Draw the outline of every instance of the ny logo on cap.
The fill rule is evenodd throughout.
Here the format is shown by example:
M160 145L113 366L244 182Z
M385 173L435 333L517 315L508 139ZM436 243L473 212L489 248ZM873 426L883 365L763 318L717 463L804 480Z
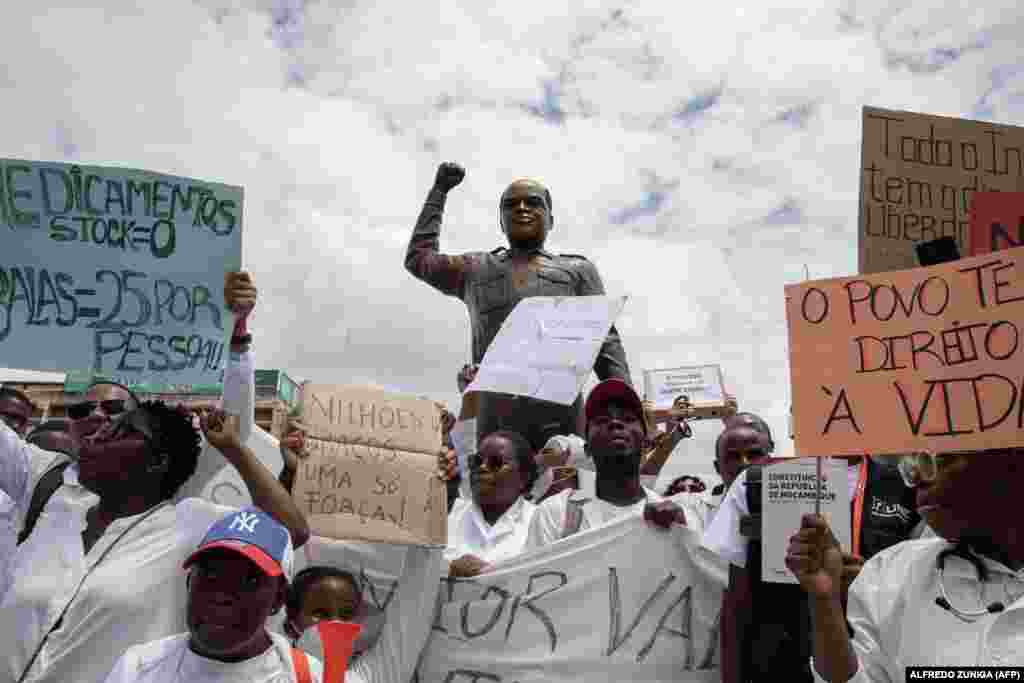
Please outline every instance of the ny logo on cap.
M258 515L255 513L241 511L232 520L228 530L235 531L244 531L250 533L255 533L255 527L259 519Z

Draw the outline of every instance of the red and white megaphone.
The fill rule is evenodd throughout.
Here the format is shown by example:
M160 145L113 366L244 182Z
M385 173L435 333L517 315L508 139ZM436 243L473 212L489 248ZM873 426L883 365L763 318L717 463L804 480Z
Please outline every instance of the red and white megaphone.
M333 620L321 621L305 630L297 643L298 647L321 661L324 667L323 683L343 683L355 642L363 628L360 624Z

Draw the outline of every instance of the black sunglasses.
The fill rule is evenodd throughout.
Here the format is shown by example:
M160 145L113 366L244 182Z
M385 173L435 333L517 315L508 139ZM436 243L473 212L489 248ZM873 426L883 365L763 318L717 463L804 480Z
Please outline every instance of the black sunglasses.
M515 460L505 460L499 456L490 456L486 457L482 456L478 453L468 456L467 463L471 470L478 470L482 469L485 462L492 471L498 471L506 467L513 468L519 466Z
M74 420L82 419L89 416L99 406L107 416L121 415L125 410L128 402L124 399L110 399L112 400L94 401L84 401L67 407L67 413L70 418Z
M519 206L520 202L524 202L529 209L538 210L536 209L546 208L546 203L543 198L533 195L522 198L508 198L502 201L502 207L506 210L513 210Z

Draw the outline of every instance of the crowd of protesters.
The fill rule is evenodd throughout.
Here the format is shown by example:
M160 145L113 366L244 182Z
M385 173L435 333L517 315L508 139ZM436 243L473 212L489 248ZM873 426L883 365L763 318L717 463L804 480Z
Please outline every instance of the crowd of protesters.
M140 401L126 386L97 382L69 410L67 422L47 422L31 430L32 400L16 389L0 387L0 632L5 634L0 682L322 681L340 667L348 682L409 683L428 637L441 578L466 579L493 571L512 559L631 515L660 529L683 524L703 535L700 549L728 567L721 614L722 681L899 681L908 665L1024 664L1024 531L1014 503L1024 485L1024 464L1018 451L848 458L853 548L841 548L823 517L807 515L788 543L786 562L799 584L766 583L760 576L762 471L778 462L771 430L758 416L739 412L724 419L713 453L717 485L686 474L657 493L653 484L690 431L684 419L671 418L656 426L651 409L625 380L613 377L597 384L582 403L583 434L553 434L539 449L523 434L502 429L481 435L460 459L449 435L461 419L446 414L438 475L450 483L447 548L400 548L397 588L370 640L359 645L359 632L370 629L360 576L329 564L311 564L295 574L296 552L311 536L306 520L290 496L297 466L306 453L301 432L290 430L281 441L284 469L272 473L246 445L254 423L254 363L247 321L258 295L250 275L230 272L225 279L226 305L237 315L221 408L197 417L159 401ZM253 503L241 510L218 506L196 495L224 466L236 469ZM324 646L321 624L348 625L354 646L344 652ZM471 367L459 373L460 390L473 378Z

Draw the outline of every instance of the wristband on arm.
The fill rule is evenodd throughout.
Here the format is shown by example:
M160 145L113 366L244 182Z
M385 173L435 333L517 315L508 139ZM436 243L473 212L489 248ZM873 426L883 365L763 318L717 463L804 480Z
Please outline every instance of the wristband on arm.
M233 330L233 336L243 336L248 334L247 326L248 312L247 313L236 317Z
M248 332L247 327L248 313L236 318L230 342L232 346L243 346L251 343L252 339L252 335Z

